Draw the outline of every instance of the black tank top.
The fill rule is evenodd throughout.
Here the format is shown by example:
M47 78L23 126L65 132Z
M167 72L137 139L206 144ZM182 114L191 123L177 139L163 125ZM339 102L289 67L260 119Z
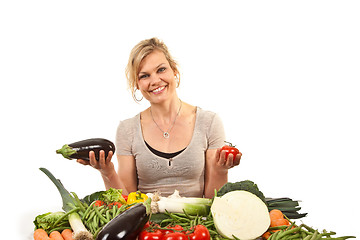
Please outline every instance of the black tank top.
M146 146L148 147L151 152L160 157L162 157L168 159L173 158L178 155L186 149L186 147L183 149L179 151L172 153L167 153L159 151L153 148L145 141Z

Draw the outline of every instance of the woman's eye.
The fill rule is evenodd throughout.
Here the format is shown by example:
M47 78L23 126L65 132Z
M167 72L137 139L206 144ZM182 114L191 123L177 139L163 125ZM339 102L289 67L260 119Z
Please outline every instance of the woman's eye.
M142 75L141 76L140 74L139 79L142 79L148 77L148 75L146 74Z
M162 67L158 69L158 72L163 72L167 69L164 67Z

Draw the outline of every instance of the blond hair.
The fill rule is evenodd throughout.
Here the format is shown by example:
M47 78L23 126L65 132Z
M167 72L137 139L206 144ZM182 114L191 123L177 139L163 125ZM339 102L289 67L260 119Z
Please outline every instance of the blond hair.
M140 69L140 65L143 59L151 53L156 50L161 51L165 56L170 66L174 72L178 82L176 86L179 86L180 80L180 74L178 70L178 65L176 61L172 57L166 45L160 40L156 38L150 38L152 39L147 39L140 42L133 48L130 54L127 66L125 72L129 88L135 101L137 102L139 101L135 96L135 92L138 88L138 76Z

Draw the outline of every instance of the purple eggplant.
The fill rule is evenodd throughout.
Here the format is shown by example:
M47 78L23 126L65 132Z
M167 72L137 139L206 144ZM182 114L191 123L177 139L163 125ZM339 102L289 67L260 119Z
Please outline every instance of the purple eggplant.
M149 221L151 213L150 206L151 199L149 198L143 203L138 203L117 216L105 225L101 231L97 234L96 240L135 240L140 232L141 232L146 223Z
M105 159L108 155L109 151L111 151L115 154L115 145L110 141L106 139L100 138L90 138L92 139L88 139L76 142L70 144L66 144L60 149L56 150L56 153L61 154L66 158L69 159L78 159L89 160L89 153L90 151L94 151L96 160L99 160L99 154L100 150L104 150L105 152Z

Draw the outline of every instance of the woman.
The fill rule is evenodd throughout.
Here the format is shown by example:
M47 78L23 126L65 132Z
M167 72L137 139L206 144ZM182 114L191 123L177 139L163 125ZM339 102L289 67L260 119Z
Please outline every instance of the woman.
M225 160L225 152L220 150L224 143L225 137L222 123L218 115L181 101L177 94L176 90L180 82L180 75L176 63L171 56L165 44L155 38L142 41L134 47L131 52L126 72L129 86L137 102L136 91L140 91L143 97L150 103L150 107L146 109L132 118L120 122L116 136L116 150L118 162L118 169L117 173L111 160L112 153L105 159L103 151L100 156L100 160L96 161L93 153L90 153L90 162L79 160L77 161L87 166L89 164L100 171L107 189L111 187L123 189L125 194L139 190L145 193L158 191L162 196L167 196L173 193L175 189L179 191L181 196L192 197L213 197L215 189L219 189L228 180L228 169L240 164L241 153L235 156L231 154Z

